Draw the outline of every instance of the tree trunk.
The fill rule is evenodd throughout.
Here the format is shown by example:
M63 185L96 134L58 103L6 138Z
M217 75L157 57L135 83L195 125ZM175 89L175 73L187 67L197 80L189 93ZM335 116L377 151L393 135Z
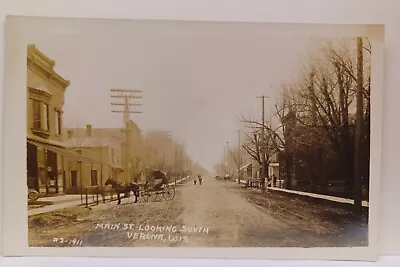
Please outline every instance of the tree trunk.
M311 102L311 125L315 126L316 124L317 126L317 103L315 95L314 80L314 70L311 70L309 77L310 79L309 90Z
M291 153L285 155L285 168L286 166L285 173L286 174L285 181L285 188L290 190L292 188L291 183L292 185L292 178L293 160L293 156Z

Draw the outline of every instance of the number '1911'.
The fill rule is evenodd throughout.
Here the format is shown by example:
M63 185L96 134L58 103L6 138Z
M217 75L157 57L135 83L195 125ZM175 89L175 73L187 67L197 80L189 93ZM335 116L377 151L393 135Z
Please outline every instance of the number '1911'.
M67 245L78 246L82 246L82 240L74 239L57 238L53 238L53 243L65 244Z

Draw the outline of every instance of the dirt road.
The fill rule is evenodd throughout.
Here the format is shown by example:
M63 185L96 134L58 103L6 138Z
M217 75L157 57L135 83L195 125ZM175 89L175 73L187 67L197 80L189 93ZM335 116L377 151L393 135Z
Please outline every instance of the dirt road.
M263 234L270 231L273 232L278 231L281 227L279 221L259 210L257 207L249 202L240 195L240 186L227 182L220 181L213 179L205 179L202 185L189 187L183 191L182 196L184 211L181 217L185 225L194 225L200 227L208 228L208 234L190 234L189 239L188 246L198 246L202 247L213 246L223 247L228 246L265 246Z
M259 193L253 196L251 191L231 182L222 181L211 178L205 178L202 185L195 185L191 182L176 187L176 197L171 201L133 204L124 199L122 205L118 206L114 202L97 206L90 210L79 207L72 208L46 214L29 217L29 237L30 245L39 246L71 246L76 245L70 240L79 240L77 245L88 246L138 247L148 246L193 247L301 247L351 245L358 245L365 241L364 235L359 239L342 237L343 231L356 232L350 229L342 229L340 225L325 218L316 218L317 215L309 213L301 217L287 209L287 213L278 215L273 207L274 203L278 203L264 197L261 202L257 200ZM289 199L282 199L279 205L286 203L287 207L294 206ZM301 209L306 204L296 201ZM60 238L67 241L61 243Z
M320 229L319 232L311 225L302 223L289 223L290 218L278 218L275 213L270 212L270 207L265 207L258 206L248 201L243 194L244 190L239 185L213 179L206 179L202 186L188 187L182 192L182 196L184 211L181 217L185 225L194 225L198 227L208 228L208 234L204 234L194 233L189 235L187 246L213 246L222 247L229 246L233 247L237 246L246 247L264 247L301 246L305 247L320 246L332 246L332 241L330 229ZM292 213L287 216L292 217Z

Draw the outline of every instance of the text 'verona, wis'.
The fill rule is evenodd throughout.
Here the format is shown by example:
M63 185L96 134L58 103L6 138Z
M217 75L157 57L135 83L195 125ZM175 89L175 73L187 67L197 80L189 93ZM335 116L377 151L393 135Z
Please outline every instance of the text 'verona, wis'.
M144 225L140 224L138 225L130 223L118 223L114 224L106 223L97 223L94 230L108 230L113 231L118 230L133 231L161 233L165 232L178 233L202 233L209 234L209 228L201 226L190 226L184 225L180 226L168 225L152 225L146 224Z

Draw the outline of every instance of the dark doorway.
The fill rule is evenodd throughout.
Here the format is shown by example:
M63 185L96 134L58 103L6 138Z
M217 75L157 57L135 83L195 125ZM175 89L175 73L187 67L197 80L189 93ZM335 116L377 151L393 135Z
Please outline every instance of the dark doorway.
M38 171L37 154L37 148L34 144L27 143L27 184L28 188L31 188L36 190L39 191Z
M72 170L71 173L71 187L77 187L78 185L78 181L77 172L76 170Z
M46 163L47 169L47 181L48 193L58 193L58 172L57 159L57 155L55 152L48 150L47 153L47 165Z
M64 169L63 171L62 179L63 183L63 192L65 192L66 188L66 172Z
M97 170L91 170L91 184L92 186L96 186L98 185L97 180Z

